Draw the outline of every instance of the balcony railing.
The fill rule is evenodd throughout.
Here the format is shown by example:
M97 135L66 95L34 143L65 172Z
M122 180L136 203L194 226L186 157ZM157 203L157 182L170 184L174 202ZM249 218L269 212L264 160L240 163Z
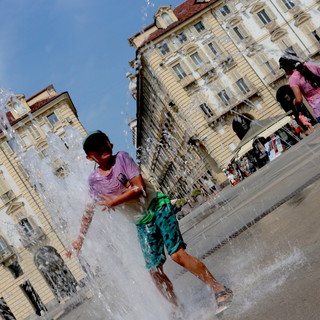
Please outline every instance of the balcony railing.
M37 244L47 238L41 227L37 226L31 230L27 232L26 233L23 229L19 229L19 232L21 236L21 238L20 240L22 244L25 248L29 248Z
M6 248L0 251L0 264L9 265L13 262L17 260L16 255L14 251L11 246L7 246Z
M286 74L285 73L283 70L277 70L273 73L271 73L267 75L263 78L268 84L271 84Z
M193 75L189 75L180 80L180 85L181 83L182 87L185 87L189 85L195 81L195 79Z

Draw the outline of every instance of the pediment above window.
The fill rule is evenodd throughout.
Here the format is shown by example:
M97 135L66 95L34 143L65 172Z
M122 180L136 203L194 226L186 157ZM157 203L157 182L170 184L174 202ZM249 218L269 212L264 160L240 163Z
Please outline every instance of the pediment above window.
M257 13L258 12L264 8L265 7L265 3L260 1L258 2L256 2L252 7L250 11L251 14Z
M280 29L282 28L275 30L277 31L272 32L271 39L272 42L274 42L281 38L282 37L287 34L287 31L284 29Z
M24 203L22 202L14 202L16 203L11 203L6 211L7 214L10 215L14 214L15 212L19 210L23 207L24 207Z
M295 18L295 22L294 25L297 26L301 25L302 24L308 20L310 19L310 15L306 13L302 13L300 14Z
M168 6L160 6L156 12L154 16L155 21L157 28L161 29L165 29L169 26L179 20L177 18L175 15L172 10L170 5L166 5Z
M234 26L242 22L241 18L239 17L232 17L234 18L230 19L228 23L230 26Z
M200 48L193 43L188 44L190 45L185 46L184 51L187 55L188 54L193 53L191 52L198 50L196 49Z

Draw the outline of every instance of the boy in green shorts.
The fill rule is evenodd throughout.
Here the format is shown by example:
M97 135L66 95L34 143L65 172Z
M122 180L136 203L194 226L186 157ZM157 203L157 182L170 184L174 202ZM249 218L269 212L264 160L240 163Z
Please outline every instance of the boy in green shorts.
M179 304L175 295L172 283L163 271L163 265L166 260L164 246L172 260L191 272L211 288L215 295L218 307L215 313L220 313L230 305L233 295L231 290L221 285L213 276L202 262L185 251L186 245L183 240L175 214L175 209L171 204L168 196L155 191L149 182L144 180L137 165L128 153L120 151L114 156L112 152L113 146L106 135L99 130L89 134L82 143L87 159L95 162L98 166L90 175L88 180L92 199L92 204L88 206L81 222L80 233L77 240L72 243L73 250L79 253L93 217L95 202L102 206L104 210L121 205L120 211L124 213L137 226L138 236L148 271L157 287L166 299L178 308ZM67 256L71 258L71 251L67 251Z

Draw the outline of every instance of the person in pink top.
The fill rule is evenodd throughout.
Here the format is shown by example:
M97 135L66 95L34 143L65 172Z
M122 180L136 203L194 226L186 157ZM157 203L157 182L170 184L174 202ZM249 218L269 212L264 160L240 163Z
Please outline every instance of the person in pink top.
M289 84L292 89L295 96L294 103L297 108L302 102L304 97L312 108L315 117L319 123L320 121L320 66L316 64L311 62L307 62L303 63L299 61L297 57L288 55L289 56L284 56L279 59L280 68L284 70L289 77Z

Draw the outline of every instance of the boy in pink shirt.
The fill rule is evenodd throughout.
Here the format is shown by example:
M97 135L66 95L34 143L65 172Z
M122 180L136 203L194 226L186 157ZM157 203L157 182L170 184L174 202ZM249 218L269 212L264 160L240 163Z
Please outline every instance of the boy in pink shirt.
M89 176L89 184L92 201L82 218L80 233L77 240L72 243L73 249L79 254L93 217L95 204L103 205L103 210L121 205L120 211L124 213L137 227L138 236L148 271L157 287L166 299L178 309L179 305L171 282L162 269L166 258L164 252L164 246L172 260L187 269L210 287L214 292L218 307L215 313L220 313L228 307L232 301L233 295L231 290L221 285L212 275L202 262L185 251L186 245L183 240L175 214L175 209L172 205L168 196L159 192L156 192L149 182L144 180L136 163L126 152L119 152L114 156L112 150L113 146L106 135L98 130L88 135L84 141L83 146L87 159L99 165ZM68 251L66 256L71 257L72 251Z

